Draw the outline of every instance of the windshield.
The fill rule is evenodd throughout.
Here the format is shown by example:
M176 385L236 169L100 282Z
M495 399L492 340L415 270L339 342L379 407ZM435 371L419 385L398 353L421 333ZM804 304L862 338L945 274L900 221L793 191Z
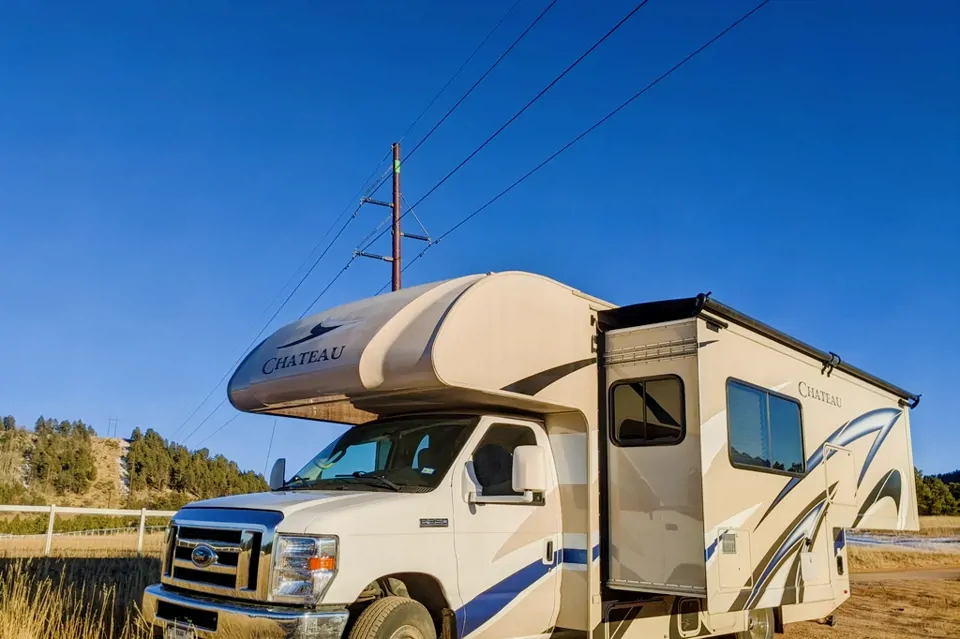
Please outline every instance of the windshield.
M411 492L424 492L435 488L444 476L472 431L477 418L443 417L420 417L391 419L353 427L329 445L293 476L281 489L332 489L387 490Z

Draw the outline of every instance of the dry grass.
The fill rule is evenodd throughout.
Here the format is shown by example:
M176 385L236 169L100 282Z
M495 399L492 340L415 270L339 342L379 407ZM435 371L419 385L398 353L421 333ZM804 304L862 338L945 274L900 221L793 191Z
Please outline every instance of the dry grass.
M935 568L956 567L960 566L960 552L954 553L947 553L899 550L884 550L868 548L850 547L847 552L851 571L858 572L890 571Z
M960 516L930 516L928 517L920 517L920 534L924 536L939 537L960 536Z
M163 534L155 533L144 536L144 557L136 557L136 534L54 537L51 557L43 557L44 538L0 539L0 639L147 639L153 636L140 619L139 606L144 587L159 580L159 557Z
M137 533L125 533L123 534L96 536L55 536L52 545L52 555L63 557L103 558L131 556L136 554L137 540ZM27 557L42 556L45 543L44 537L30 537L24 538L8 537L0 539L0 557ZM163 533L151 533L144 536L143 553L159 557L162 546Z
M147 639L150 635L141 622L138 607L144 587L159 580L159 551L162 535L153 533L145 538L146 557L134 557L136 535L113 537L86 537L56 538L53 550L57 557L37 557L43 550L43 539L0 541L0 639ZM787 627L787 639L843 638L848 639L888 639L917 636L947 639L960 637L960 581L934 580L927 581L855 583L852 598L838 610L838 629L807 622ZM850 547L851 570L860 572L960 566L960 554L879 550ZM954 522L931 522L931 529L944 528Z
M151 635L140 619L137 607L144 586L159 580L159 560L155 558L53 558L11 559L0 559L0 637L8 639L146 639Z
M907 637L923 637L929 639L955 639L960 636L960 581L952 580L857 583L850 599L836 611L837 628L810 622L792 624L786 627L785 639L899 639Z

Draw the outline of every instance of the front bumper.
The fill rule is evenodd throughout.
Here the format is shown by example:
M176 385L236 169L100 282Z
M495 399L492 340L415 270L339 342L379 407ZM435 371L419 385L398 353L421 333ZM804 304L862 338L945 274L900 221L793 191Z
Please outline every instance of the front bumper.
M194 629L198 639L341 639L348 617L347 610L308 610L266 605L236 603L219 599L173 591L158 584L147 587L144 593L142 610L145 621L157 630L174 623Z

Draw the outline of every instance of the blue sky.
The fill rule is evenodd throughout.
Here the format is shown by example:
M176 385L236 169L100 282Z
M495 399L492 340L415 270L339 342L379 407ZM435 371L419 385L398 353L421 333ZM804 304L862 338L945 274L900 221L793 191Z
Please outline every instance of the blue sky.
M362 1L346 3L0 3L0 412L31 424L37 417L82 418L103 432L109 416L118 416L124 434L137 424L170 436L240 354L275 308L270 302L407 126L514 1L468 3ZM776 1L429 253L405 274L408 285L473 272L519 269L539 272L620 304L713 291L714 297L924 396L913 418L916 464L929 473L960 467L956 373L960 349L949 333L960 312L956 291L960 259L960 4L943 1ZM436 236L744 12L754 3L654 0L416 211ZM547 16L403 168L404 194L413 202L634 5L560 0ZM408 150L547 3L525 0L403 143ZM352 249L380 220L385 210L367 206L272 325L294 320L347 260ZM242 415L204 444L249 468L263 470L272 418ZM302 463L341 430L337 426L285 420L279 424L273 453ZM389 275L383 263L359 261L331 288L316 310L375 293ZM187 443L195 446L235 413L225 405ZM180 435L184 435L224 397L220 388Z

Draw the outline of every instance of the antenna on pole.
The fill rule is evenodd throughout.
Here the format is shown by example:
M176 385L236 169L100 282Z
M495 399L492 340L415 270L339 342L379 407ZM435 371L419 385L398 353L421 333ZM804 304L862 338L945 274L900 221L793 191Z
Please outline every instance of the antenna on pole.
M369 253L358 248L353 255L390 262L392 266L392 290L396 291L401 289L401 238L407 237L432 244L432 240L424 228L424 235L404 233L401 229L402 209L403 199L400 184L400 175L401 159L400 146L399 142L392 144L393 165L393 192L392 201L388 202L367 197L361 198L361 204L372 204L392 208L392 250L390 256Z
M274 418L272 430L270 440L267 451L263 475L265 477L267 477L267 468L269 464L269 461L277 425L277 418Z

